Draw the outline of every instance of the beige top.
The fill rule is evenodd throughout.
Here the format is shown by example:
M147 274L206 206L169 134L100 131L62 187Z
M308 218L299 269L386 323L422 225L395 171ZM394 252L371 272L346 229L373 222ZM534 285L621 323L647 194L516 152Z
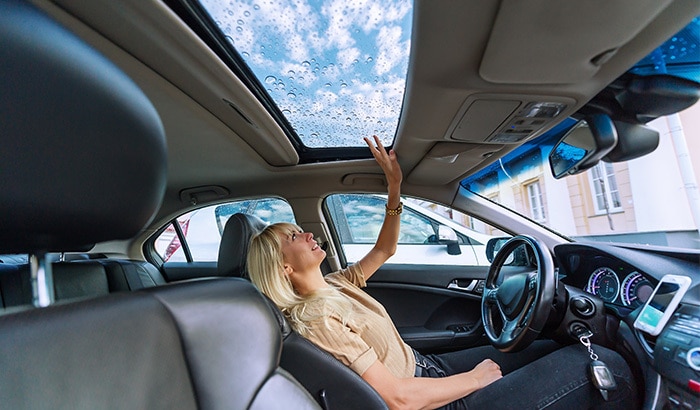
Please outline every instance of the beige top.
M358 263L346 269L325 276L326 282L339 289L351 301L354 311L353 322L343 325L339 317L331 316L327 327L322 320L307 324L311 327L310 340L361 375L377 360L381 361L393 375L399 378L413 377L415 373L415 359L412 348L402 340L393 322L383 306L360 288L366 286L364 275Z

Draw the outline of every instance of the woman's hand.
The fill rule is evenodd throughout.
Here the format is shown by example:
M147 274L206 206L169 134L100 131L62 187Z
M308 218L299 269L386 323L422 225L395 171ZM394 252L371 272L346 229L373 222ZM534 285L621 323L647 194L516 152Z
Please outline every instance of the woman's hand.
M503 377L499 365L490 359L486 359L478 364L474 369L469 372L476 382L478 389L483 388L495 381Z
M388 185L399 186L402 181L402 172L397 159L396 154L393 149L392 149L387 153L379 138L373 135L374 143L367 137L363 137L369 147L371 152L375 159L382 169L387 179Z

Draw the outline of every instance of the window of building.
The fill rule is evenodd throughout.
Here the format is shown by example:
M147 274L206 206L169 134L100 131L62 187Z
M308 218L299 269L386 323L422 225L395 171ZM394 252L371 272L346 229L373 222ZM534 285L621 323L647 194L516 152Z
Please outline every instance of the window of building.
M542 191L541 190L539 180L534 182L526 185L527 192L530 209L532 218L537 222L541 222L545 221L546 217Z
M621 210L621 200L613 167L614 166L610 163L600 161L596 166L592 168L589 174L591 179L592 191L594 194L594 204L596 213L604 213L612 211L617 211Z

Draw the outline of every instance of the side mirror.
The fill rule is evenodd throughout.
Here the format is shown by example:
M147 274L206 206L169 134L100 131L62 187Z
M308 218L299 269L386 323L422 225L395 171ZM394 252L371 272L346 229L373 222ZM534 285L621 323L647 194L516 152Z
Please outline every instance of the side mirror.
M566 176L580 173L594 166L616 146L618 139L617 132L613 122L607 114L596 114L580 121L570 129L554 147L549 156L550 167L554 178L559 179Z
M501 248L510 238L508 237L495 237L497 238L492 238L488 240L485 251L488 262L493 262L494 258L497 253Z
M430 236L427 241L429 243L435 243L440 244L447 245L447 253L450 255L460 255L461 251L457 234L453 229L445 225L438 225L438 234Z

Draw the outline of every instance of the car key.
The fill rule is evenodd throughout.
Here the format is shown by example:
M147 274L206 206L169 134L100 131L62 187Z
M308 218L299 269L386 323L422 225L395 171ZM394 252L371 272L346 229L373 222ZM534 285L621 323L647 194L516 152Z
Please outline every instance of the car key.
M593 360L589 366L590 375L594 386L598 389L605 400L608 401L608 391L616 389L617 385L612 373L605 363L599 360Z

